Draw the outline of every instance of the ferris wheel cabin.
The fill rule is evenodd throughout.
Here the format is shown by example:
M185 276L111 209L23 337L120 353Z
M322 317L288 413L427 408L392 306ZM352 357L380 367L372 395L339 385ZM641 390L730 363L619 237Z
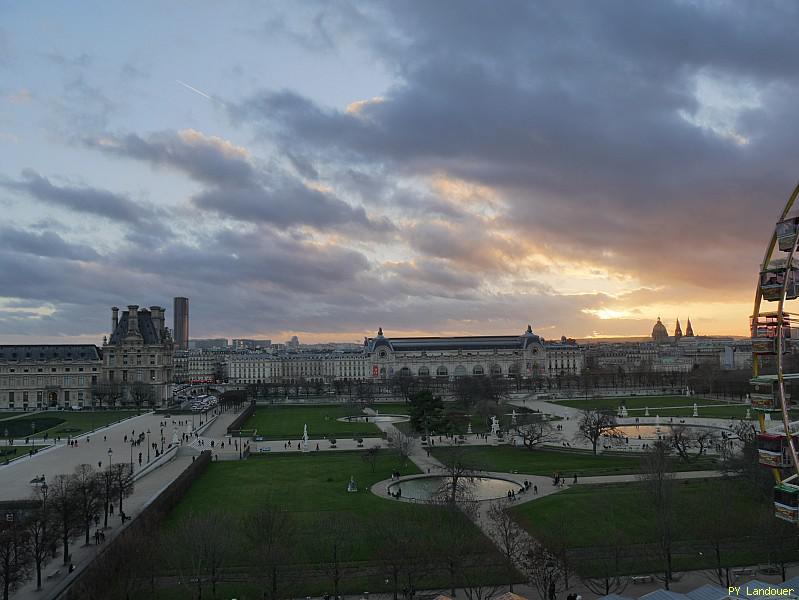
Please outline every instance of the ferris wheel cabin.
M799 486L785 480L774 487L774 508L776 517L793 523L799 523Z
M778 222L776 225L776 236L779 250L785 252L790 252L794 247L796 243L797 234L799 231L799 217L791 217Z
M779 301L781 298L784 284L787 276L788 282L786 288L786 299L796 299L799 295L799 267L798 269L794 260L790 266L785 258L781 258L770 261L766 267L761 270L760 277L760 288L763 298L768 301Z
M750 317L750 328L752 343L752 353L757 354L775 354L777 350L777 340L779 325L779 312L767 312L759 315ZM799 319L788 313L783 313L782 330L782 340L799 340ZM782 343L782 353L788 353L788 344Z
M750 402L753 409L766 412L782 410L782 404L780 398L779 383L776 375L761 375L750 379L750 383L753 387L753 391L750 394ZM784 374L783 380L792 380L799 379L799 374ZM786 402L787 406L791 406L790 396L786 391Z
M757 440L759 464L766 467L783 469L791 467L791 461L788 438L784 433L766 432L762 432L757 435ZM791 442L795 450L799 451L799 438L791 436Z

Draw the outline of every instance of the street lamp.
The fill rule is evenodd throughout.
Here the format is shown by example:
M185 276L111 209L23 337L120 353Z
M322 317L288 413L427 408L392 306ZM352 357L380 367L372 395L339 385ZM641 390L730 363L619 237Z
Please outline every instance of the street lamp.
M150 434L151 432L149 428L148 428L146 432L147 436L147 450L148 450L147 454L147 458L148 464L150 461Z
M161 454L163 454L164 449L164 445L165 439L162 432L161 439Z
M134 443L133 439L131 439L130 450L130 460L131 474L133 471L134 466L133 459L133 453Z
M111 468L111 461L112 455L113 453L112 448L109 447L108 451L109 465L109 472Z

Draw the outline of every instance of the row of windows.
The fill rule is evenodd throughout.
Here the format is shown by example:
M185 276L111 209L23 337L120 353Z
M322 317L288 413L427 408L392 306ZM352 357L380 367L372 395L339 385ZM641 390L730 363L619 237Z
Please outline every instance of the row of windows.
M19 370L16 368L0 368L0 373L30 373L35 372L30 368L23 368ZM73 371L71 367L65 367L61 368L57 367L50 367L50 373L64 372L68 373ZM37 367L35 373L41 373L45 372L45 368L41 367ZM84 367L77 367L75 372L84 372ZM91 367L91 372L97 372L97 367Z
M77 385L84 386L88 383L93 384L97 384L97 375L92 375L88 377L85 375L71 376L48 376L40 375L32 376L6 376L0 377L0 387L30 387L36 385L40 386L47 385L52 385L56 386L61 385L68 386Z

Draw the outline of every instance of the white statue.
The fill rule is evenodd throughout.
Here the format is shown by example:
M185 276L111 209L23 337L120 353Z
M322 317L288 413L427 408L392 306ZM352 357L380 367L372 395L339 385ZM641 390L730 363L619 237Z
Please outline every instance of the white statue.
M693 417L698 417L698 407L697 403L694 403L693 406Z
M659 414L656 414L655 420L656 432L659 433L660 433L660 419Z
M645 415L643 416L648 417L650 416L649 412L649 408L647 406L645 409Z
M512 423L514 426L517 422L517 416L514 408L512 411Z
M746 417L745 415L746 420L751 420L751 415L750 410L748 407L746 411Z
M348 484L347 491L348 492L357 492L358 490L357 484L354 478L354 476L351 476L351 478Z
M496 437L499 433L500 426L498 420L496 416L492 416L491 419L492 424L491 425L491 434Z
M467 434L471 435L473 433L472 428L471 420L468 424L467 429Z
M307 424L304 425L303 436L303 448L306 452L308 449L308 431Z

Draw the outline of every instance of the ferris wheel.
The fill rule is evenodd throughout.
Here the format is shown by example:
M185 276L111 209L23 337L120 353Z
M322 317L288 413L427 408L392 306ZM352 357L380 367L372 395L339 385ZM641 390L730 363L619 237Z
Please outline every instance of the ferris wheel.
M799 341L799 315L787 312L786 303L799 298L799 255L796 248L799 243L799 214L791 213L799 191L798 184L787 202L776 225L761 265L753 312L750 319L753 359L752 391L750 395L752 409L758 414L759 432L757 436L759 463L771 468L775 478L774 498L775 516L799 525L799 420L792 423L790 417L791 399L786 385L794 380L799 381L799 372L786 371L785 359L791 344Z

